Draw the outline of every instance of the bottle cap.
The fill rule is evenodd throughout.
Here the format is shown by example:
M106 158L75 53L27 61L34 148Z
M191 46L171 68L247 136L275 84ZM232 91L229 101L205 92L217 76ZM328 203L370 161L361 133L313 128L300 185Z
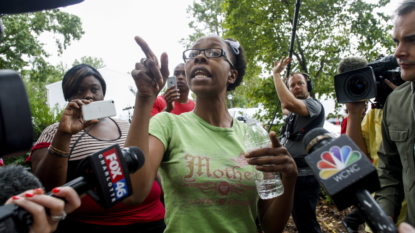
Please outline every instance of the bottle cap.
M253 118L249 118L246 120L246 124L248 125L252 125L257 123L257 120Z

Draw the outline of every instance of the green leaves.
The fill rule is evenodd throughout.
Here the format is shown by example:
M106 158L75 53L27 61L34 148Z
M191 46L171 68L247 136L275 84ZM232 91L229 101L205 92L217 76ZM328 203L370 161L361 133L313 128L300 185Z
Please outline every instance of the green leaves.
M36 70L42 73L46 63L45 58L49 56L43 48L44 45L39 41L39 36L44 33L51 33L56 38L56 42L58 53L60 53L74 40L79 40L84 33L82 29L80 17L55 9L46 11L24 14L4 15L2 18L5 29L5 35L0 45L0 68L17 70L19 72L27 66L32 63L31 70Z
M80 64L87 64L95 68L95 69L99 69L105 67L105 66L104 62L102 58L99 58L87 56L82 56L78 62L78 59L75 60L72 65L73 66Z
M59 120L61 110L57 108L49 109L47 104L46 89L47 84L61 80L66 67L62 64L54 66L47 62L46 59L49 55L44 49L44 44L41 43L39 38L42 34L47 33L55 38L58 53L61 53L74 40L79 40L84 33L82 29L81 21L79 17L56 9L26 14L3 15L2 18L5 30L5 35L0 44L0 69L12 69L18 71L21 75L25 83L32 113L34 130L34 140L37 140L40 134L47 126L56 122ZM22 157L17 157L9 160L19 163L23 161Z
M315 87L314 92L319 96L324 94L331 97L335 96L333 80L338 64L343 58L351 56L359 56L364 57L369 61L375 60L380 53L391 53L393 46L390 34L391 26L387 16L382 13L376 13L378 8L387 5L390 0L380 0L372 5L362 0L303 0L300 9L297 28L296 39L293 54L292 72L305 72L311 75ZM189 9L196 21L192 21L190 28L201 24L206 26L195 30L200 34L204 29L208 29L221 21L210 24L215 17L207 12L217 12L222 20L223 37L232 37L238 40L245 49L248 65L245 81L250 84L236 89L234 96L246 95L249 101L243 102L248 105L262 103L267 111L270 118L277 105L278 98L274 85L270 76L274 61L290 54L289 50L296 0L221 0L217 1L207 0L200 0L199 3L195 3ZM207 11L208 7L215 8ZM252 84L249 80L255 80Z
M222 9L223 0L204 0L199 2L194 1L192 6L188 6L187 11L191 16L195 20L191 20L189 24L189 28L192 28L196 31L187 38L180 39L180 43L186 48L190 47L197 39L203 36L210 34L216 34L222 36L224 32L223 24L224 16Z

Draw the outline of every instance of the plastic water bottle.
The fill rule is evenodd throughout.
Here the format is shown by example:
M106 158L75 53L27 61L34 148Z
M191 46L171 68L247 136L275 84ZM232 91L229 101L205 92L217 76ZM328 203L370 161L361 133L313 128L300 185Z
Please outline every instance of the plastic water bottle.
M266 172L258 171L253 165L253 171L255 175L255 181L258 193L261 199L269 199L274 198L284 193L284 188L281 181L279 173L275 172ZM247 151L251 151L257 149L271 147L271 142L269 138L269 134L257 120L253 119L247 119L247 129L244 137L244 141Z

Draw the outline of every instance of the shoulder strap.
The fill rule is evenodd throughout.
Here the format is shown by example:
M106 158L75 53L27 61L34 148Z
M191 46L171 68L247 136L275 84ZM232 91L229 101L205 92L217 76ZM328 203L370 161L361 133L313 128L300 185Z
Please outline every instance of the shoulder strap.
M70 150L69 156L71 156L74 149L77 144L82 137L86 134L94 127L95 127L96 124L100 122L98 122L96 123L89 128L90 129L84 130L84 131L77 139Z
M303 136L304 135L309 131L313 129L318 126L319 123L325 119L325 112L324 107L317 99L313 98L315 100L320 104L322 109L321 110L320 114L311 122L303 128L297 132L290 135L291 138L290 139L297 141L297 140L301 140Z
M284 125L281 127L280 134L281 136L285 135L286 136L288 135L291 130L292 132L292 121L294 121L295 114L291 112L290 112L288 116L286 117ZM291 120L291 125L290 123Z

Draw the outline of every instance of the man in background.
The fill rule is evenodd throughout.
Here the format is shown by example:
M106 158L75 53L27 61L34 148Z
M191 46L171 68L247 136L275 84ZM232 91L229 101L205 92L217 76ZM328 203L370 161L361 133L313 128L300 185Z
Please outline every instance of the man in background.
M185 112L189 112L193 110L195 106L195 102L188 98L189 92L190 91L186 80L185 74L184 63L179 63L174 70L174 76L176 77L177 85L177 90L174 86L168 87L164 95L158 96L154 104L151 113L151 117L161 112L169 112L178 115Z
M307 74L301 73L294 73L290 75L286 83L282 79L280 74L291 61L291 58L283 59L279 62L275 61L273 70L274 82L278 96L282 104L283 112L289 113L286 123L283 128L286 129L282 133L282 138L281 142L287 149L295 160L298 170L298 177L296 182L292 215L299 233L321 233L321 229L317 220L316 213L316 206L318 201L320 188L319 183L312 173L311 169L305 161L306 152L302 142L303 137L309 130L319 127L323 127L325 119L324 108L320 102L310 96L312 88L311 81Z

